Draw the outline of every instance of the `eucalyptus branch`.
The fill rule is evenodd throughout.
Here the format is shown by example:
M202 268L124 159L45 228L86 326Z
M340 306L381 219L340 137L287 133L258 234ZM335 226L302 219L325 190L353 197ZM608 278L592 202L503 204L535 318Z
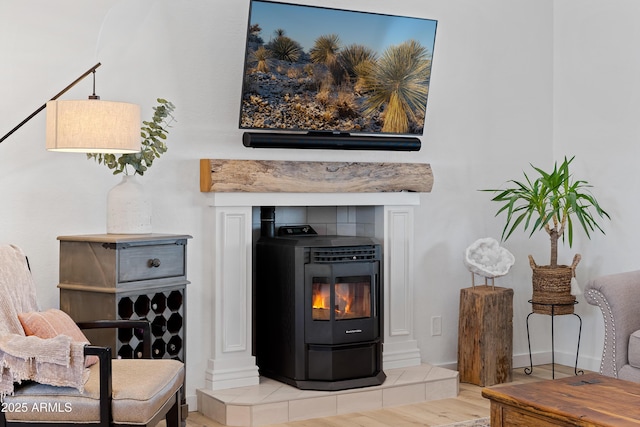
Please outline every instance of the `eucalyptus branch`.
M152 166L154 160L159 157L167 151L167 147L165 143L171 125L175 120L173 113L175 106L170 102L161 98L157 98L158 105L153 107L154 113L151 121L142 121L143 125L141 128L141 151L137 153L122 154L117 157L113 154L93 153L87 154L88 159L94 158L98 164L103 164L113 171L114 176L123 172L126 176L130 174L129 168L133 169L132 174L138 174L142 176L147 169Z

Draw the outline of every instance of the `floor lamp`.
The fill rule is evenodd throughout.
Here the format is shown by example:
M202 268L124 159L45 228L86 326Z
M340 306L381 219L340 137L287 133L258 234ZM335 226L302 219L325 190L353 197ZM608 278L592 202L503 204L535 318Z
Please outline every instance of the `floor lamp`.
M135 104L121 102L103 101L95 93L95 71L101 64L97 63L65 88L31 114L0 139L0 144L12 134L44 109L47 108L46 129L46 149L52 151L80 152L91 153L99 152L106 153L135 153L141 150L140 139L140 107ZM90 74L93 74L93 94L89 96L87 100L58 100L58 98Z

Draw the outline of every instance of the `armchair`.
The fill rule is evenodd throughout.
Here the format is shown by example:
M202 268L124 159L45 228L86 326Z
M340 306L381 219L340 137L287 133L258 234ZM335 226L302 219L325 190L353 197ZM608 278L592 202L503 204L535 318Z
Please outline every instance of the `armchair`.
M176 360L112 359L111 348L92 346L85 342L72 342L68 336L60 335L54 338L26 336L17 314L38 311L33 280L24 254L18 247L0 244L0 362L0 391L3 395L0 410L0 426L119 426L152 426L164 419L168 427L181 425L181 396L184 379L184 364ZM150 327L147 321L103 321L79 324L83 328L129 327L142 328L145 342L143 356L150 356ZM67 345L67 367L51 354L37 354L25 355L15 349L29 348L32 343L48 348ZM96 355L100 361L85 369L84 356ZM7 379L14 380L13 384L7 384Z
M596 278L588 282L585 288L585 297L588 303L599 307L603 315L605 328L603 352L600 369L601 374L612 377L633 381L640 382L640 270L609 275Z

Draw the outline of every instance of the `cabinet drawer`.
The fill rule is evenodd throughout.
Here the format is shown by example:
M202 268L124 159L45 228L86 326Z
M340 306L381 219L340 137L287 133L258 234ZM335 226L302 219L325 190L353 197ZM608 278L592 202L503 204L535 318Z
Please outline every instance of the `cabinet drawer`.
M173 244L166 244L164 245L136 246L120 249L118 252L118 261L119 265L118 274L118 282L128 282L180 276L185 276L185 245Z

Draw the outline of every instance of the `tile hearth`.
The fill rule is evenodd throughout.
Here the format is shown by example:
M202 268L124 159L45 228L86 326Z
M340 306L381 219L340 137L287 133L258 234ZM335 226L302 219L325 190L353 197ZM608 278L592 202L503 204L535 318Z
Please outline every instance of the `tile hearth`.
M204 415L224 425L250 427L371 410L453 397L458 396L458 372L425 364L416 366L384 370L387 378L383 385L377 386L333 392L302 390L261 376L259 385L213 391L209 390L198 390L198 410Z

